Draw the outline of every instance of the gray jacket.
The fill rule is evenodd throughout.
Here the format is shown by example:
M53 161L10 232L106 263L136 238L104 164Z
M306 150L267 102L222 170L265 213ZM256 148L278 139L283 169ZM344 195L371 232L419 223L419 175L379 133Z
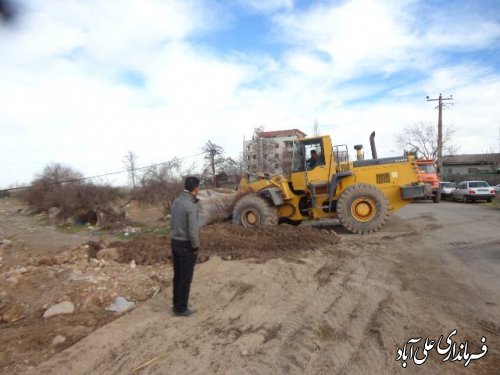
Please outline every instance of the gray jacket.
M196 248L200 246L199 236L198 215L198 207L195 203L199 200L188 191L184 191L173 203L171 209L171 238L182 241L190 241L191 247Z

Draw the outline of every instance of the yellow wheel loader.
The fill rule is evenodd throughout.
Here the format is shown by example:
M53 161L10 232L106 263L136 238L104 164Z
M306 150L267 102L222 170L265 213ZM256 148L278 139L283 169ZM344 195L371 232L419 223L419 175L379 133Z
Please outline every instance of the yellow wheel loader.
M387 221L390 214L413 200L424 195L424 185L418 182L417 167L411 157L405 157L349 161L347 145L332 146L330 136L318 136L300 139L294 142L292 154L292 164L290 176L260 176L251 181L249 177L242 179L239 188L241 197L234 206L232 213L234 223L245 226L268 225L275 225L281 222L296 224L306 220L316 220L335 217L348 230L353 233L364 234L380 230Z

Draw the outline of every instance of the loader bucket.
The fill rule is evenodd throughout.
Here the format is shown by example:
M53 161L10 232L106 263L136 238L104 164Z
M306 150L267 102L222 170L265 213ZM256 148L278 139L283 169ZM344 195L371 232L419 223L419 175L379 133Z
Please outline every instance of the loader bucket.
M199 208L198 223L200 227L206 225L222 221L231 217L234 206L234 203L237 198L237 191L226 189L209 189L205 190L201 190L196 197L199 199L198 206Z

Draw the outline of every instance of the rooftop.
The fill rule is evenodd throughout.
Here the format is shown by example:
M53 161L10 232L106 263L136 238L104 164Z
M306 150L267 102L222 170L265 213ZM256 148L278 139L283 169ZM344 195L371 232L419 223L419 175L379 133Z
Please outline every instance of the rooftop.
M257 133L260 137L265 138L272 138L291 137L295 137L302 138L306 136L307 135L303 132L297 129L287 129L287 130L265 131Z
M491 153L487 154L472 154L450 155L445 155L443 158L443 164L446 165L472 165L470 164L480 165L500 163L500 153Z

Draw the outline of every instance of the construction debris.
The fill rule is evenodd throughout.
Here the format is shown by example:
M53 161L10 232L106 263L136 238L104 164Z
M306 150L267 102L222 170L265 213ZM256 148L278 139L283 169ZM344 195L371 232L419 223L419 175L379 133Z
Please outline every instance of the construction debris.
M68 301L64 301L60 303L51 307L47 310L45 312L43 315L44 318L48 318L59 315L67 314L71 314L74 312L75 308L74 304L72 302Z
M2 312L1 318L0 320L11 323L16 321L20 319L22 316L24 310L22 306L16 303L13 303L4 308Z
M52 341L52 346L56 346L61 344L65 342L67 338L61 335L57 335Z

